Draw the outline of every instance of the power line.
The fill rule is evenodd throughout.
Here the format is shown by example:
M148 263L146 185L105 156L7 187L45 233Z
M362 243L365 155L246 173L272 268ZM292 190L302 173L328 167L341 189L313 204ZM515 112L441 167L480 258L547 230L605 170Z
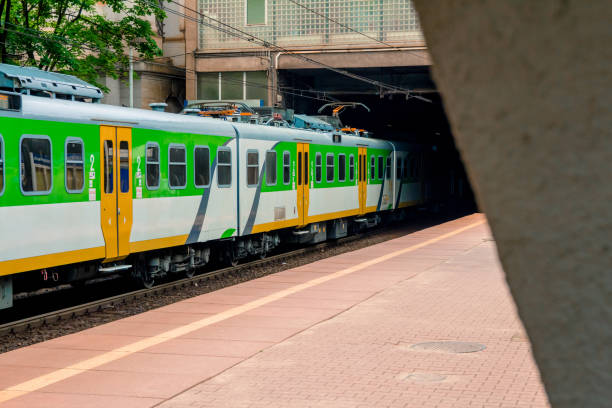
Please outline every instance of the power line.
M382 89L386 89L401 93L410 94L410 90L387 84L383 82L375 80L338 68L333 67L277 45L226 23L183 5L177 4L179 7L197 14L226 28L217 27L201 19L196 18L166 7L158 5L147 0L143 0L152 6L179 16L184 18L204 25L232 36L252 42L256 42L264 47L287 54L311 63L320 66L337 73L357 80L365 82L378 87Z
M332 102L333 100L325 96L325 92L288 87L282 87L282 89L276 89L266 85L245 81L239 81L221 78L222 82L241 84L252 87L264 88L270 90L278 91L282 93L326 102ZM31 32L26 32L10 29L5 27L4 29L11 32L46 41L50 41L60 44L67 44L73 46L78 46L86 50L93 52L99 52L100 49L110 52L114 52L115 51L104 47L99 47L99 49L93 49L84 44L62 37L51 34L45 33L47 37L34 34ZM143 62L148 64L162 66L181 71L187 71L197 73L197 71L191 69L176 67L172 65L155 62L144 59L132 58L131 62ZM319 94L323 94L323 97L316 97L305 95L301 92L307 92ZM22 28L18 26L11 23L7 23L15 27ZM29 29L29 31L34 31L33 29ZM55 37L56 39L49 37Z
M421 59L425 60L426 58L421 55L409 50L402 50L401 48L394 46L376 38L355 29L330 17L319 12L295 0L287 0L290 2L314 14L324 18L340 26L374 41L396 50L405 52L409 52Z
M221 81L227 83L243 85L281 92L281 93L291 95L302 97L304 98L318 100L326 102L332 102L335 100L328 97L325 92L284 86L279 89L262 84L248 81L228 79L221 77ZM163 66L177 70L186 71L194 73L199 73L193 69L176 67L166 64L143 60L138 60L149 64ZM202 80L209 82L218 82L220 78L205 78ZM313 94L322 95L322 97L318 97L305 95L301 92L315 93Z

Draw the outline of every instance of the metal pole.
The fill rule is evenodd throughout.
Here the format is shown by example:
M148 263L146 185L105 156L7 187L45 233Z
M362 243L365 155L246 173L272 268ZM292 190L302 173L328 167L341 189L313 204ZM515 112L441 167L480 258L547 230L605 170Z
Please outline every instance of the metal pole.
M133 81L133 49L131 46L129 49L129 107L132 108L134 107L134 102Z

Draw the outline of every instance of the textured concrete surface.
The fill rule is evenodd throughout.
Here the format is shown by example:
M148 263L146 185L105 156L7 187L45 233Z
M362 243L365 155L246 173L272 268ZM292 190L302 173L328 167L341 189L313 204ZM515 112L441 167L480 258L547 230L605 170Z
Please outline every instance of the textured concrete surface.
M553 407L609 407L612 400L612 244L609 239L612 228L612 103L611 34L612 8L609 1L574 1L570 0L514 1L480 0L476 1L416 0L424 32L434 63L434 78L442 93L446 110L480 205L487 214L514 299L533 344L534 353Z
M166 407L242 406L409 407L547 407L546 398L524 334L502 276L483 215L475 214L360 250L330 258L203 295L125 319L0 355L0 369L8 375L0 376L0 407L153 407L166 402ZM412 349L415 343L444 340L479 342L487 348L476 353L453 354Z
M548 407L547 399L524 332L505 282L487 226L482 226L376 268L347 278L345 284L359 282L362 275L372 282L403 276L402 281L375 294L342 313L307 329L265 350L163 403L159 408L245 408L296 407L373 408L398 407L421 408L502 407ZM482 351L460 354L419 349L413 345L440 340L447 341L476 342L487 347ZM296 308L331 307L327 302L336 302L331 292L319 291L319 302L313 302L312 293L285 299L282 305L288 313ZM362 253L371 258L379 256L382 247L345 255L328 264L359 264ZM361 282L362 289L370 286L366 282ZM405 237L396 242L408 242Z

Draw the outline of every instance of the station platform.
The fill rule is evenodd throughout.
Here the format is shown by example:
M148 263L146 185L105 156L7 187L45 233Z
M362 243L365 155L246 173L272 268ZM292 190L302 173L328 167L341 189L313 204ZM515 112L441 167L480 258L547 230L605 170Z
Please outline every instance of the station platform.
M474 214L363 249L330 258L203 295L131 317L0 355L0 407L161 407L166 408L225 407L545 407L549 405L523 329L508 291L484 215Z

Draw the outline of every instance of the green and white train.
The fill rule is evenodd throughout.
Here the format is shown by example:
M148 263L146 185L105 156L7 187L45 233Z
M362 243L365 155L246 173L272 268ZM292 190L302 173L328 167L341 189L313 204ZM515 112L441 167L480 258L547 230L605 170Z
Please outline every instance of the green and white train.
M46 280L57 284L88 279L111 273L130 273L148 286L158 277L179 272L189 275L215 255L233 263L247 256L263 256L284 240L309 243L346 236L352 229L376 224L384 214L397 214L400 209L424 204L428 199L424 169L428 154L421 147L375 139L289 128L237 123L215 119L83 102L28 94L5 92L0 95L0 279L2 283L3 307L11 306L12 282L39 284Z

